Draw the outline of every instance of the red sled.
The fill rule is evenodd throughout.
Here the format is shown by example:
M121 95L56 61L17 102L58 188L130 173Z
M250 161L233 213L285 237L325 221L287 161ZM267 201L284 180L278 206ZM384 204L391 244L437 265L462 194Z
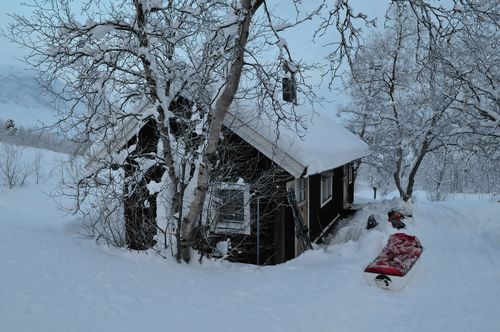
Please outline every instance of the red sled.
M373 262L368 265L364 271L365 278L369 284L378 286L385 289L396 290L401 290L406 284L411 275L414 266L417 262L422 254L423 248L419 240L416 236L409 235L402 233L396 233L389 236L387 244Z

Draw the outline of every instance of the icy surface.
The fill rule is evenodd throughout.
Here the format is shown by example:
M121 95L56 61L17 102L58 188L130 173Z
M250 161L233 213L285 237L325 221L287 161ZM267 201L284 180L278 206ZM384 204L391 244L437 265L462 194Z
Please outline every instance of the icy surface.
M53 174L45 184L10 190L0 187L0 331L121 331L250 331L316 331L320 332L415 331L474 331L500 331L500 222L500 203L473 198L436 204L425 202L413 206L413 220L406 219L408 233L417 235L425 248L420 265L402 292L391 292L367 285L362 275L363 269L375 257L394 231L386 220L386 210L394 205L394 201L372 203L341 229L329 247L316 249L280 266L260 268L224 262L207 262L203 264L179 265L172 259L165 260L153 254L135 253L124 250L99 246L81 236L71 217L57 210L45 193L53 190L55 175L61 173L56 166L57 155L44 153L45 174ZM366 220L373 213L380 224L370 231L365 230Z

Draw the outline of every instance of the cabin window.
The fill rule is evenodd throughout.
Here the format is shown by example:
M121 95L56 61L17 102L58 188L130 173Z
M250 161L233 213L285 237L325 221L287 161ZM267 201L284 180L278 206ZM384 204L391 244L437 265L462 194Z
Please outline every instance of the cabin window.
M348 167L348 183L351 185L353 182L353 166L354 165L350 164L346 167Z
M213 228L216 233L231 234L250 234L250 195L248 185L243 184L225 183L219 183L214 186L212 197L215 213L215 217L213 221Z
M330 172L326 172L321 174L321 207L332 199L333 176L334 175Z
M298 203L305 201L306 197L306 179L304 178L299 178L301 179L296 179L296 199Z

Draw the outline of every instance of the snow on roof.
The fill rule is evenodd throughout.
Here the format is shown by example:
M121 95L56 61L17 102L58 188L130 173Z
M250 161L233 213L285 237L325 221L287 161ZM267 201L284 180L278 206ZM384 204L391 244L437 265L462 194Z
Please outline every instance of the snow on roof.
M239 136L275 162L293 176L297 177L312 175L338 167L365 156L369 154L369 146L359 138L337 123L327 115L308 110L300 106L294 106L294 112L301 120L302 128L296 130L294 126L283 122L279 124L265 116L259 116L248 110L232 109L225 118L224 124Z
M301 125L297 131L292 123L283 121L278 123L262 113L258 114L247 108L238 108L234 107L229 111L224 120L224 125L273 161L293 176L298 178L304 176L312 175L338 167L365 156L369 154L369 148L367 144L325 114L317 113L299 106L294 106L294 112L301 120ZM106 160L118 158L117 152L139 131L142 121L131 117L115 130L110 142L102 142L91 147L91 155ZM153 108L145 107L138 112L143 119L150 115ZM87 167L96 166L95 159L87 164Z

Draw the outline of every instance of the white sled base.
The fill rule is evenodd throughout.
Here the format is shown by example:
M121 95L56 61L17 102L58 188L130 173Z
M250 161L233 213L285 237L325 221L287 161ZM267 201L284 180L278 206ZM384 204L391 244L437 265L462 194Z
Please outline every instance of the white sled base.
M377 286L381 288L393 291L399 291L403 289L411 278L420 263L421 256L414 264L410 270L403 276L397 276L368 272L363 272L364 277L368 284L373 286Z

